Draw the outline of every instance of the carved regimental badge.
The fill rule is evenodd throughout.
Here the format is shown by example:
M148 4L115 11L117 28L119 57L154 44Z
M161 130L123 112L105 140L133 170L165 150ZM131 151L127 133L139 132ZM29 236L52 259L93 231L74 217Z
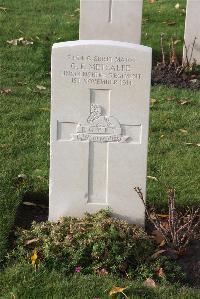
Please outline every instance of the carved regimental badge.
M122 129L119 122L115 117L111 116L107 116L103 115L101 106L97 104L91 104L90 110L90 114L87 120L86 124L83 124L85 125L79 123L76 128L76 134L72 133L72 140L75 141L83 141L102 142L100 143L107 142L126 142L126 140L130 137L128 136L123 136L122 133Z

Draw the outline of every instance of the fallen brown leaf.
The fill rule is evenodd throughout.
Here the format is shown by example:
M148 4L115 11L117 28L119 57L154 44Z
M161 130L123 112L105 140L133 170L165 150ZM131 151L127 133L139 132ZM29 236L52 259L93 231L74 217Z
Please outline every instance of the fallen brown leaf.
M46 87L39 85L37 85L36 88L40 90L46 90Z
M166 100L169 101L175 100L175 98L173 97L167 97Z
M33 251L33 255L32 253L30 260L31 258L31 264L34 266L36 266L36 262L38 258L37 252L36 249Z
M158 179L156 177L152 176L147 176L147 178L153 180L158 181Z
M21 38L11 40L7 40L7 43L15 46L19 45L23 45L25 46L34 44L33 43L33 41L26 40L24 37L19 37Z
M175 6L175 9L179 9L180 8L180 4L178 2Z
M166 252L166 250L164 249L163 249L156 251L152 256L152 258L156 258L160 256L162 253Z
M163 247L166 243L164 239L159 245L159 247Z
M33 238L35 239L27 240L25 243L25 245L29 245L38 241L39 241L39 238Z
M150 100L150 104L152 105L156 103L158 101L156 99L152 98Z
M11 146L10 144L0 144L0 148L7 148Z
M144 286L151 287L156 287L156 284L154 280L150 278L147 278L145 282L144 283L143 282Z
M178 102L182 105L185 105L190 103L190 101L186 100L181 100Z
M104 276L108 275L108 271L106 269L102 268L103 269L97 269L96 274L100 276Z
M45 108L39 108L40 111L49 112L51 111L49 110L51 109L47 108L43 107Z
M182 133L187 133L189 132L185 129L180 129L178 130Z
M159 277L164 278L165 276L165 274L163 268L158 268L160 269L157 269L156 273L158 276Z
M164 24L168 24L166 25L172 26L176 24L176 21L172 20L168 20L168 21L161 22Z
M1 89L0 92L2 94L8 95L8 94L12 93L12 90L10 89Z
M149 3L152 4L156 2L156 0L148 0Z
M199 80L195 79L190 80L191 83L195 83Z
M34 203L30 202L23 202L23 205L30 206L38 206Z
M160 245L164 240L164 238L161 232L157 230L154 230L152 233L153 236L156 243Z
M175 45L180 42L182 41L180 40L176 40L174 41L174 45Z
M191 146L195 146L200 147L200 143L185 143L186 145Z
M118 293L123 293L124 290L128 288L126 287L113 287L109 293L109 296L111 296Z
M1 10L5 12L9 9L5 7L0 7L0 11Z
M17 84L21 86L26 85L28 84L26 82L18 81L17 80Z
M157 217L162 218L169 218L169 215L167 214L156 214Z

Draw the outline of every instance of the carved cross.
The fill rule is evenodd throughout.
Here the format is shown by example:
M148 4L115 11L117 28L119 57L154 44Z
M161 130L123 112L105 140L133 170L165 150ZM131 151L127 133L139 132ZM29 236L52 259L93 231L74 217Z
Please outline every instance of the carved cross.
M108 195L108 177L109 165L110 143L140 143L141 124L134 125L130 124L122 124L114 117L110 115L111 97L111 90L107 89L90 89L90 110L92 106L92 110L85 124L81 124L77 122L58 122L58 128L57 132L58 140L73 142L89 142L88 167L88 204L95 204L107 206L108 202L107 193ZM112 124L107 126L102 122L109 122ZM97 109L95 116L93 109Z

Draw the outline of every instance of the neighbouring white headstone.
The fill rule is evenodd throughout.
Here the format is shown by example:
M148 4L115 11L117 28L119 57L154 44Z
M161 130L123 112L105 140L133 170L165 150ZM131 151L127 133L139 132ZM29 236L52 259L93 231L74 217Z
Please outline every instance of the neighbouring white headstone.
M197 64L200 64L200 16L199 18L200 12L200 0L187 0L186 14L185 29L184 39L187 50L186 50L184 46L183 57L183 61L186 62L188 61L191 65L195 60ZM193 47L193 45L195 39L195 43Z
M143 0L81 0L80 5L80 16L79 39L82 40L94 39L97 40L111 40L127 42L133 43L140 44L141 35L141 31L142 11Z
M151 48L133 44L111 41L76 41L54 44L52 51L52 92L51 115L50 193L50 202L49 219L54 221L63 216L72 216L81 217L84 212L95 212L101 209L109 207L113 210L114 215L133 223L144 224L144 207L133 188L137 186L141 187L145 197L147 156L149 105L151 66Z

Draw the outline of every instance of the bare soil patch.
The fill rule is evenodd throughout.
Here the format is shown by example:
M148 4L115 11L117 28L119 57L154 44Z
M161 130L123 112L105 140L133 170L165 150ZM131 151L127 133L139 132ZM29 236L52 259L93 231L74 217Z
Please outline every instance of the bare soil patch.
M152 85L164 84L164 85L181 88L188 88L192 90L200 90L200 71L196 70L197 71L185 72L185 71L180 74L178 74L176 66L164 65L162 63L158 63L158 64L153 66L152 71Z

